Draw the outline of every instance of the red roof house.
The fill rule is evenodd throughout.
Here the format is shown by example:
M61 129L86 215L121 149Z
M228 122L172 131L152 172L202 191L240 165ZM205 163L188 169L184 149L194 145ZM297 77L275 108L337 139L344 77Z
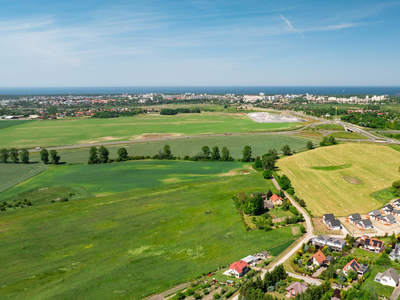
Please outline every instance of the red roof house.
M241 260L231 264L229 268L229 272L236 277L239 278L243 276L250 270L249 266L245 261Z
M270 199L274 204L278 205L282 204L282 198L275 194L273 194L270 198Z

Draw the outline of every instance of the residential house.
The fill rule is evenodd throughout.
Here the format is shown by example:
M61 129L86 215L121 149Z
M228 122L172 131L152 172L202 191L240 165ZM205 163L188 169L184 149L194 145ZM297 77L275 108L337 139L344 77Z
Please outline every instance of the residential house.
M311 261L313 265L321 266L322 265L325 263L326 257L321 250L318 250L309 260Z
M374 210L368 213L370 214L367 215L367 219L368 218L375 220L379 220L379 218L381 215L381 214L380 210Z
M400 244L396 244L395 248L393 249L389 255L389 257L391 260L395 260L396 259L400 260Z
M328 225L328 222L332 220L335 220L334 214L324 214L323 217L323 221L325 225Z
M361 246L365 249L369 251L377 253L381 253L384 250L385 244L383 241L379 240L376 238L371 238L367 236L364 235L360 237L354 242L354 246L357 247Z
M279 195L273 194L270 198L270 199L274 204L275 205L282 205L282 199L283 201L282 197L277 196Z
M228 271L231 275L233 275L237 278L239 278L243 276L250 270L249 266L245 261L241 260L231 264Z
M298 294L305 292L308 288L307 284L303 282L301 283L296 281L289 285L286 289L287 293L287 297L291 297L293 298Z
M356 226L363 230L370 229L372 229L373 228L371 220L367 219L362 219L364 220L360 220L356 225L358 225Z
M352 214L347 217L346 220L355 225L361 220L361 217L359 213L355 213L357 214Z
M392 215L396 216L400 216L400 210L393 209L390 213Z
M341 230L341 224L339 220L330 220L327 225L328 229L335 230Z
M361 265L354 259L347 264L346 265L343 269L344 274L347 276L349 271L352 270L358 274L364 275L367 271L368 269L368 265L364 264L361 264Z
M390 204L385 205L381 210L381 213L384 214L390 214L390 212L394 209L392 205Z
M400 208L400 199L398 199L394 201L393 204L394 208Z
M385 272L377 274L374 280L375 281L387 286L395 287L398 285L399 281L399 275L394 268L390 268L385 271Z
M330 246L332 251L335 251L342 252L346 244L346 241L342 239L338 238L336 238L326 235L320 235L312 239L312 243L313 245L317 245L321 247Z
M393 215L389 214L391 215L386 215L381 217L379 221L382 223L386 225L390 225L396 223L396 219L395 219L394 215Z

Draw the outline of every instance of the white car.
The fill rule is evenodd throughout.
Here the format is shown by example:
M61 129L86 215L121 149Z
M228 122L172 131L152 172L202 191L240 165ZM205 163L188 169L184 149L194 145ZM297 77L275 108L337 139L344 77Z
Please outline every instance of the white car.
M36 147L35 150L41 150L41 148L40 147Z

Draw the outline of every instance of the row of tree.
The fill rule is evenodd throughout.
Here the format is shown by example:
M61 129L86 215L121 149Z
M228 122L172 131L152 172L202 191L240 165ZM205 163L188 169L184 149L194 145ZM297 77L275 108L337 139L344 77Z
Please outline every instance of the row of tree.
M17 163L19 164L20 158L22 163L28 164L29 162L29 154L28 150L24 149L20 151L15 148L10 149L10 150L4 148L0 150L0 161L3 163L7 163L9 158L12 162Z
M41 149L40 153L40 157L43 163L46 164L51 163L54 165L58 164L60 160L60 156L58 154L56 150L52 150L48 151L47 149Z
M200 108L198 107L196 107L191 109L187 108L179 108L173 109L167 108L161 109L160 114L163 115L175 115L179 113L201 113Z

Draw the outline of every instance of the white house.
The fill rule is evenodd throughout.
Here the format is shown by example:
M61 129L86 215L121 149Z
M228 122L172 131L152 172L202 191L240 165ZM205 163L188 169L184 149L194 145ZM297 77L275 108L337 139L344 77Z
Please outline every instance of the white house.
M400 208L400 199L398 199L394 201L393 204L394 208Z
M312 239L312 243L313 245L317 245L321 247L330 246L333 251L343 251L344 248L346 244L346 241L342 239L338 238L336 238L326 235L320 235Z
M241 260L240 261L232 263L228 271L231 275L233 275L237 278L239 278L243 276L250 270L249 266L245 261Z
M393 210L393 206L389 204L385 205L381 210L381 213L384 214L391 214L389 213Z
M369 215L369 218L376 220L378 220L381 215L381 212L379 210L375 210L370 212L369 213L367 217L367 219Z
M399 275L394 268L390 268L383 273L378 273L374 279L375 281L387 286L395 287L398 285L399 281Z
M347 220L351 223L355 225L357 222L361 220L361 217L359 213L355 213L357 214L352 214L348 216Z
M366 229L371 229L373 228L371 220L367 219L363 219L365 220L360 220L357 224L357 226L361 229L365 230Z

